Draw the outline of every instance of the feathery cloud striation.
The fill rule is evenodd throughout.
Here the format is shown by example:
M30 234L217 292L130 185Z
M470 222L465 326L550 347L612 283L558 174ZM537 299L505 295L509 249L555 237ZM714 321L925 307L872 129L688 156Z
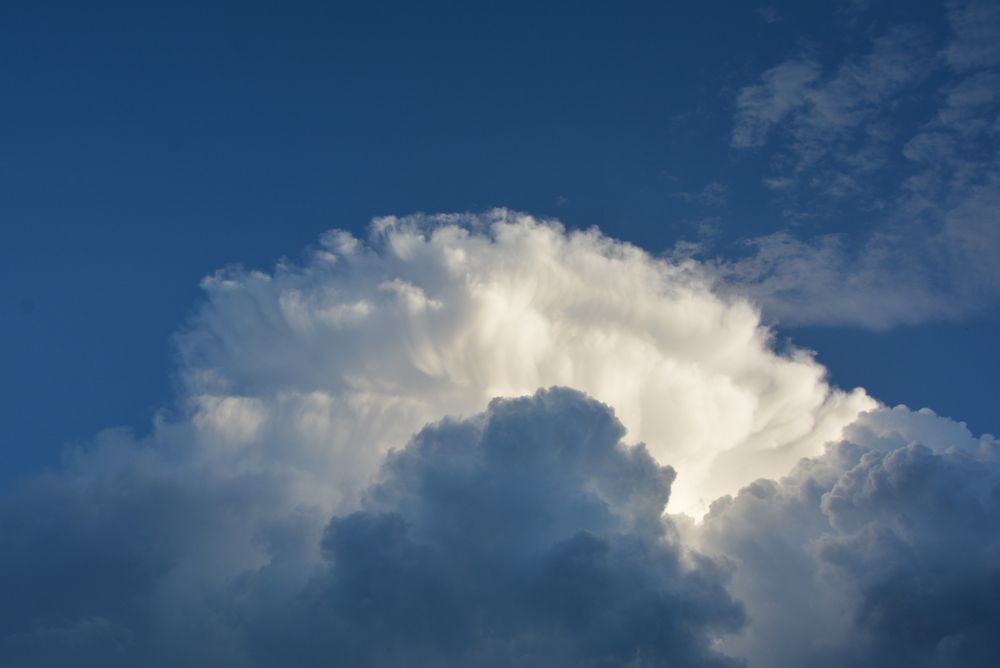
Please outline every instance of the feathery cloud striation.
M801 456L815 454L873 401L860 391L846 393L827 387L824 369L802 350L776 355L756 310L743 299L724 299L712 293L695 264L674 264L594 231L566 232L558 223L500 210L481 215L392 218L377 220L367 243L341 232L330 233L301 266L283 264L272 274L232 270L205 280L209 301L179 342L183 378L205 454L232 467L271 467L275 462L299 474L301 486L316 489L308 501L329 508L350 506L388 448L397 447L422 425L449 415L468 415L481 411L494 396L518 396L552 385L575 387L614 407L633 439L644 441L657 458L680 472L670 509L701 513L711 500L761 476L781 475Z

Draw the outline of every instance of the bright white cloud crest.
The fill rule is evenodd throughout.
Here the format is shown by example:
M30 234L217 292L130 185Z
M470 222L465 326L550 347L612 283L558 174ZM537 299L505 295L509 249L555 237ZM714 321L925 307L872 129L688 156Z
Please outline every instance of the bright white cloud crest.
M734 492L757 477L782 475L801 457L816 454L862 411L876 406L860 389L848 394L826 386L823 368L802 350L777 355L754 307L740 299L724 299L710 292L694 265L673 264L593 231L568 233L558 224L498 209L482 216L422 216L376 220L368 244L342 232L329 232L303 265L281 264L272 275L238 270L224 271L204 281L209 301L179 340L183 379L206 458L218 458L240 470L280 466L295 474L305 502L329 509L351 507L388 449L401 447L420 426L448 415L470 415L482 410L493 396L519 396L554 385L578 388L614 408L634 441L644 441L657 459L679 470L669 509L700 514L717 495Z

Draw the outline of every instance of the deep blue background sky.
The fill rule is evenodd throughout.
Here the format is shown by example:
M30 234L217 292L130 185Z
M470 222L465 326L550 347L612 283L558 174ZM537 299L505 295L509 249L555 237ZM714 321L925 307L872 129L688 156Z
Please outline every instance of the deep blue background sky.
M53 463L64 442L85 440L102 427L127 424L143 432L156 408L171 402L169 336L197 304L199 278L230 262L267 268L282 255L293 257L328 227L362 232L373 215L486 209L497 205L556 217L573 227L598 227L657 253L698 234L707 217L719 218L716 243L726 244L783 227L778 205L759 184L768 156L730 147L737 91L798 48L832 59L899 22L920 22L932 36L946 32L943 8L933 3L880 3L877 12L860 15L845 8L781 6L770 24L752 4L710 2L348 3L53 3L41 1L0 6L0 403L4 417L2 478ZM994 351L1000 322L995 311L960 322L929 324L874 333L851 327L786 330L780 334L815 349L841 386L862 385L887 404L927 405L980 431L999 432L1000 364ZM727 188L723 213L692 196L714 181ZM826 229L862 233L864 216L826 216Z

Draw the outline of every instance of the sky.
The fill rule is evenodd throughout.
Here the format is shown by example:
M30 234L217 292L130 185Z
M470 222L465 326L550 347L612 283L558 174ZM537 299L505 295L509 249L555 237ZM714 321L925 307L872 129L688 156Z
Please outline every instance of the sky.
M1000 355L1000 11L992 2L668 3L61 3L40 1L0 7L0 398L5 424L0 480L0 582L18 594L0 607L0 656L6 666L60 665L80 652L101 665L319 665L338 655L352 665L664 665L710 666L883 665L889 656L920 666L983 666L996 651L1000 498Z

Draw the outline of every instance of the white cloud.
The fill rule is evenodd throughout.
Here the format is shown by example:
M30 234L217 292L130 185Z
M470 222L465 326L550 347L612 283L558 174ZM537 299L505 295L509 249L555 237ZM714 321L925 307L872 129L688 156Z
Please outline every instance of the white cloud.
M216 449L217 432L242 441L239 450L220 448L238 466L292 465L317 490L333 479L343 498L306 499L329 509L354 497L351 491L367 481L385 452L428 421L480 411L493 396L515 396L553 385L574 386L615 407L633 439L645 441L658 459L680 471L671 509L695 512L721 493L731 492L759 475L778 475L803 455L814 454L872 401L862 393L846 394L826 387L823 369L802 352L776 355L753 307L740 299L726 300L712 294L692 266L675 265L593 232L565 233L560 226L501 210L482 216L387 219L376 222L370 243L332 234L304 266L280 266L273 275L229 270L204 282L209 301L179 340L186 391L191 397L212 397L209 413L201 398L195 424L204 434L205 448ZM718 457L748 459L740 468L718 469Z

